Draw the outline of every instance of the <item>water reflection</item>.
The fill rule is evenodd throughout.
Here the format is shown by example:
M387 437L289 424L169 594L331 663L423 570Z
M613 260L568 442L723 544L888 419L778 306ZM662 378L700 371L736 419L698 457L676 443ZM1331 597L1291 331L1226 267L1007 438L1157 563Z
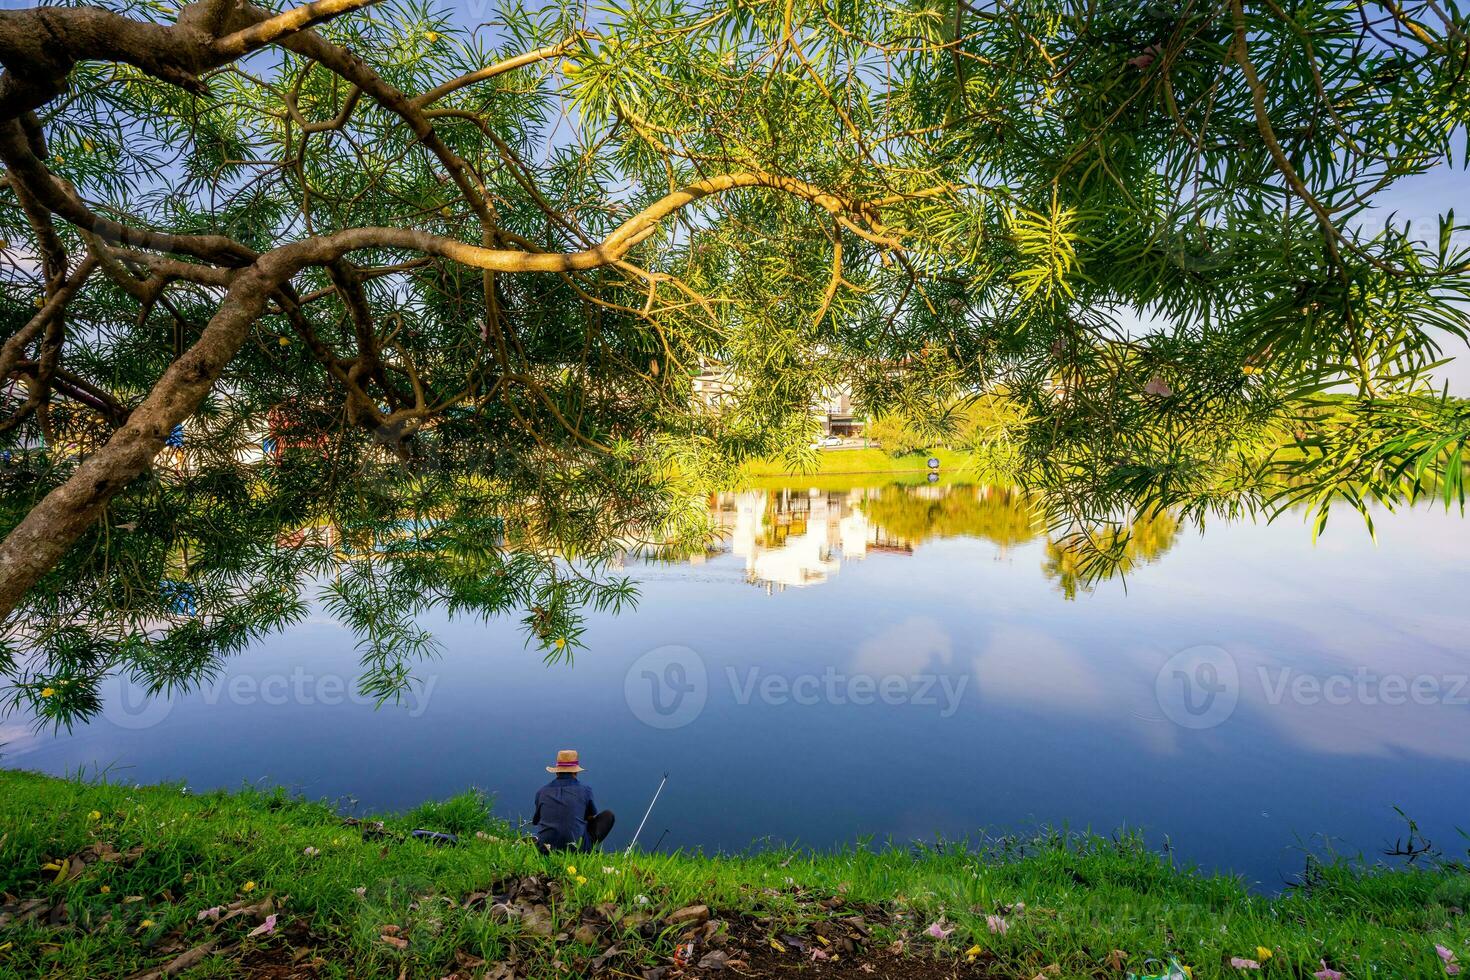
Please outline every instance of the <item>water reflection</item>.
M1470 676L1462 573L1470 523L1437 507L1375 514L1379 542L1345 520L1313 545L1309 527L1289 519L1273 524L1215 521L1197 535L1165 516L1134 524L1114 552L1129 588L1100 583L1069 536L1050 534L1024 495L1002 489L960 485L819 490L798 487L724 494L708 502L724 536L690 563L632 565L641 597L636 612L595 611L575 663L543 663L512 618L453 617L435 607L414 620L441 641L444 655L414 667L423 683L400 705L381 708L348 695L361 671L357 638L324 609L231 659L207 687L157 703L112 696L101 716L71 732L33 732L21 716L0 728L0 763L57 772L114 767L128 780L185 780L196 787L283 783L318 798L356 797L369 809L403 808L477 784L496 793L506 816L524 816L549 747L578 746L594 760L598 793L639 807L653 790L649 774L674 772L653 824L669 846L742 849L761 836L822 846L1036 828L1043 823L1106 831L1125 825L1172 837L1181 860L1242 871L1269 888L1302 866L1298 847L1323 833L1369 855L1400 830L1394 805L1415 816L1428 836L1450 847L1470 805ZM687 650L705 696L682 728L651 724L637 697L651 699L642 658L667 647ZM1193 716L1196 690L1180 682L1178 656L1203 647L1222 653L1231 670L1189 680L1234 679L1229 714ZM391 551L390 540L353 546ZM885 694L894 678L904 698Z
M1045 529L1040 508L1025 494L1015 489L968 485L888 486L838 490L756 489L720 494L711 500L711 516L722 537L714 552L729 552L745 560L745 580L771 591L822 584L838 573L844 561L862 561L871 554L910 556L928 542L953 538L975 538L995 544L998 558L1007 558L1013 549L1040 539L1046 545L1042 572L1070 600L1102 580L1117 577L1163 556L1175 544L1180 524L1166 512L1137 520L1130 526L1051 534ZM691 560L701 562L710 556L695 555Z

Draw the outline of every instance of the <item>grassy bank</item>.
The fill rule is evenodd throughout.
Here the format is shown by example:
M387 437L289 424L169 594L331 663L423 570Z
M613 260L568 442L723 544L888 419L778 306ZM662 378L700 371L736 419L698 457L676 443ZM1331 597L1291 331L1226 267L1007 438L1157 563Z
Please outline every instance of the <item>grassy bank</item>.
M757 976L1000 977L1123 977L1149 960L1176 957L1196 977L1309 977L1326 965L1348 977L1444 977L1447 971L1435 944L1470 962L1470 876L1456 866L1399 870L1311 865L1302 885L1276 897L1253 896L1237 881L1179 870L1132 839L1062 838L1010 841L981 855L958 848L858 849L819 855L776 850L743 856L580 854L547 857L519 841L472 794L378 821L348 821L325 805L262 792L192 794L177 788L92 785L3 770L0 792L0 977L424 977L428 978ZM405 835L415 827L459 833L459 846L435 846ZM1256 960L1260 971L1230 965L1232 956Z
M972 479L975 460L971 453L946 449L894 456L879 448L825 449L817 454L818 466L814 471L793 473L777 460L758 460L747 463L742 469L742 482L751 486L783 486L796 485L817 487L848 488L870 482L875 486L898 482L925 483L929 472L928 461L932 456L940 461L939 473L941 482Z

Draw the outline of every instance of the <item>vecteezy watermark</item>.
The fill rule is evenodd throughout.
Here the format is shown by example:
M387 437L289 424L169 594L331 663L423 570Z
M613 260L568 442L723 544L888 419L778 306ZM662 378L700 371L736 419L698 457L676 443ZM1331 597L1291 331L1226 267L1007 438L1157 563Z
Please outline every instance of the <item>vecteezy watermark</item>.
M1306 672L1292 665L1257 665L1254 674L1260 688L1258 703L1263 708L1331 706L1393 707L1402 706L1470 706L1470 674L1408 674L1379 672L1366 667L1322 673ZM1159 705L1168 719L1182 727L1196 730L1216 727L1231 718L1240 700L1242 679L1234 657L1227 651L1217 646L1195 646L1173 655L1156 674L1155 693Z
M172 712L176 704L187 698L196 698L209 707L222 704L246 707L255 705L278 706L289 705L333 707L348 704L371 706L377 703L376 697L359 691L354 678L334 673L312 673L298 666L289 672L274 672L258 675L239 673L221 677L202 685L189 695L154 694L125 675L112 675L101 683L102 718L120 728L138 730L151 728L163 722ZM431 674L412 681L405 689L400 703L414 720L421 717L428 709L439 676Z
M930 673L911 675L890 674L879 677L866 673L845 674L832 667L825 668L821 674L806 673L789 676L775 673L764 673L757 667L748 668L742 675L733 667L726 667L726 674L737 704L745 705L754 700L770 705L796 704L806 706L819 704L864 706L877 703L939 708L940 718L949 718L958 710L961 698L970 678L968 674L952 675Z
M821 671L792 674L768 672L759 667L745 668L726 667L722 675L735 705L861 706L879 704L938 708L940 718L949 718L957 711L970 678L968 674L951 675L930 673L876 675L864 673L845 673L832 666ZM687 646L662 646L640 656L625 673L624 696L634 716L649 726L665 730L684 727L697 719L707 705L711 691L710 675L701 655Z
M1167 718L1182 727L1197 730L1213 728L1228 720L1235 710L1239 699L1240 681L1237 664L1229 652L1217 646L1201 645L1182 650L1168 659L1156 675L1155 692L1157 702Z
M1270 668L1263 666L1258 671L1266 703L1275 707L1286 702L1307 706L1322 704L1335 706L1358 705L1391 707L1412 704L1422 706L1439 705L1470 706L1470 675L1460 674L1450 675L1377 673L1366 668L1359 668L1350 673L1341 672L1321 675L1302 672L1290 667Z
M626 672L624 687L625 699L634 716L651 727L662 729L681 728L697 719L704 709L709 692L708 674L704 661L697 652L686 646L666 645L649 651L638 658Z

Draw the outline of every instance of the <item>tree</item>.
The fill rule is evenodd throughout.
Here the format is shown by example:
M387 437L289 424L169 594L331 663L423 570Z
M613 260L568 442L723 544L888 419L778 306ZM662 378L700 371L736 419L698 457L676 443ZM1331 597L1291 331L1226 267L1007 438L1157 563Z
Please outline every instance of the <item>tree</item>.
M885 451L894 456L901 456L921 451L930 444L923 438L923 434L916 431L901 415L891 412L870 420L865 429L865 436L877 442Z
M621 606L634 595L607 563L627 550L674 548L705 533L698 495L753 453L801 460L812 433L805 408L822 389L850 383L868 414L939 415L1003 390L1015 410L986 439L1047 500L1055 524L1106 522L1172 505L1197 514L1276 501L1274 447L1301 432L1316 499L1417 493L1464 443L1464 418L1420 390L1444 331L1463 337L1468 260L1451 213L1430 242L1396 219L1373 228L1364 209L1399 180L1446 162L1467 118L1465 17L1433 0L1342 5L1320 0L1127 5L1045 0L929 7L809 0L690 5L646 0L586 21L579 7L505 8L474 30L414 1L324 0L278 12L241 0L200 0L177 11L120 1L0 11L0 152L8 277L3 300L4 521L0 581L12 699L60 721L95 711L98 679L125 670L160 688L194 682L255 636L299 616L314 582L363 638L367 689L391 697L431 639L413 621L425 603L479 615L521 609L531 638L550 657L571 655L585 605ZM694 410L689 377L714 366L735 380L722 412ZM1391 405L1398 433L1449 432L1392 447L1346 438ZM1345 380L1359 398L1303 420L1302 395ZM1123 306L1150 309L1167 328L1132 337L1113 318Z

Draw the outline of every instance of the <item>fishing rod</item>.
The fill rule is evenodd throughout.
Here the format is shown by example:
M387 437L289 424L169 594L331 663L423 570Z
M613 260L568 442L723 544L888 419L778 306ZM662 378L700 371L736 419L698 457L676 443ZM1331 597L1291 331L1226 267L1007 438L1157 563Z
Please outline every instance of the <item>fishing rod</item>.
M656 791L625 852L625 856L630 855L645 824L668 778L668 772L665 772Z

